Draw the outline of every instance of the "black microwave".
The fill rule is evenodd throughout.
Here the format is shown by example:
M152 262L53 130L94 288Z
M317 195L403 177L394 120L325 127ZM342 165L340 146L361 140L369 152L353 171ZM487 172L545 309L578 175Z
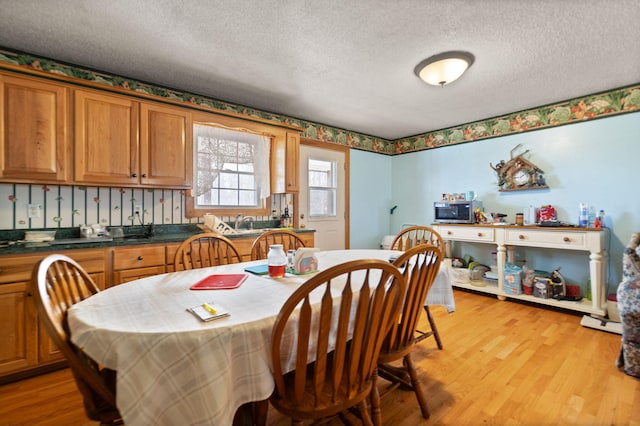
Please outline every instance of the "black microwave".
M437 223L467 223L471 224L476 222L475 210L477 209L482 210L482 201L455 200L453 201L444 201L434 202L434 221Z

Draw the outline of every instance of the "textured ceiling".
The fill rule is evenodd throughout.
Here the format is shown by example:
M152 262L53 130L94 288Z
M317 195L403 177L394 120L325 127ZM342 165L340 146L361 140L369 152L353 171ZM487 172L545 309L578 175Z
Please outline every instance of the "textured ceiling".
M640 0L482 0L403 0L263 0L259 1L217 0L60 0L0 0L0 47L17 50L197 94L392 140L573 98L640 82ZM465 50L475 54L475 63L461 79L443 88L425 85L413 74L414 66L427 57L447 50Z

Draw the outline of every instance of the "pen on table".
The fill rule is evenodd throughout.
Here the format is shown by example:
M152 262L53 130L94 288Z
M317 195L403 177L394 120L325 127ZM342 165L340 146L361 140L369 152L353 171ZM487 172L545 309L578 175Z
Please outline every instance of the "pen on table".
M217 314L217 310L213 308L213 307L206 303L203 303L203 308L212 314Z

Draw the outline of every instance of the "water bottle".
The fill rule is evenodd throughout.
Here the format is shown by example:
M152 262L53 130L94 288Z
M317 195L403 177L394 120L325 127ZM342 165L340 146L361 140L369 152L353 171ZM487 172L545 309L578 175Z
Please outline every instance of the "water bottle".
M267 255L268 271L269 276L273 278L279 278L284 277L287 263L287 257L283 249L283 244L274 244L270 246L269 251Z
M581 227L585 228L588 226L588 222L589 218L588 215L588 208L587 204L583 203L580 203L579 222L579 227Z
M594 228L595 226L596 213L594 207L592 206L589 207L588 222L588 227L590 228Z
M600 226L604 228L605 226L604 219L605 221L605 212L604 210L600 210L598 214L598 218L600 223Z

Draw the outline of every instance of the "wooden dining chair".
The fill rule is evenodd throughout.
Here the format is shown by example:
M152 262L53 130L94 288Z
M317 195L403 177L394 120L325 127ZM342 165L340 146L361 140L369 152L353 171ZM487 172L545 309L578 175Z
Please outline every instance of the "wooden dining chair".
M282 244L285 253L289 250L296 250L300 248L306 247L304 241L295 233L291 231L282 229L283 230L274 230L266 231L256 238L252 244L251 251L251 260L257 260L266 259L271 244Z
M432 244L444 251L444 242L439 233L432 228L420 225L421 226L410 226L400 231L394 238L391 245L391 249L405 251L408 249L420 244Z
M337 265L317 274L299 287L284 304L274 324L271 339L271 351L275 384L275 389L270 398L271 406L292 418L292 424L301 425L303 420L327 419L353 408L366 424L381 424L380 401L376 383L376 365L381 345L393 323L397 321L403 299L405 279L397 268L389 262L371 259L352 261ZM367 396L371 396L372 412L370 415L367 405Z
M445 251L444 241L439 233L432 228L425 226L411 226L400 231L395 237L391 245L391 249L405 251L419 244L432 244L440 249L443 255ZM430 329L429 331L415 330L418 335L417 341L421 341L431 336L436 340L437 347L441 350L443 346L435 321L431 313L428 305L424 304L424 309L426 313Z
M394 265L402 269L407 283L405 293L404 302L399 321L394 325L384 342L378 360L379 376L392 381L385 394L401 385L414 391L424 419L430 418L425 395L420 385L417 373L411 357L411 352L416 341L416 329L421 309L427 294L438 273L442 259L441 250L430 244L421 244L407 250L394 261ZM399 360L403 361L403 367L392 366L388 363Z
M67 312L71 306L95 294L99 291L92 279L77 262L65 255L53 254L42 259L35 267L32 277L32 288L39 319L55 345L59 348L66 359L82 397L86 414L90 420L97 421L102 425L114 425L123 424L121 417L116 405L116 372L102 367L71 342L67 319Z
M236 247L230 240L223 236L216 233L211 232L193 235L182 242L177 249L174 258L174 265L175 271L188 270L241 262L241 257Z

